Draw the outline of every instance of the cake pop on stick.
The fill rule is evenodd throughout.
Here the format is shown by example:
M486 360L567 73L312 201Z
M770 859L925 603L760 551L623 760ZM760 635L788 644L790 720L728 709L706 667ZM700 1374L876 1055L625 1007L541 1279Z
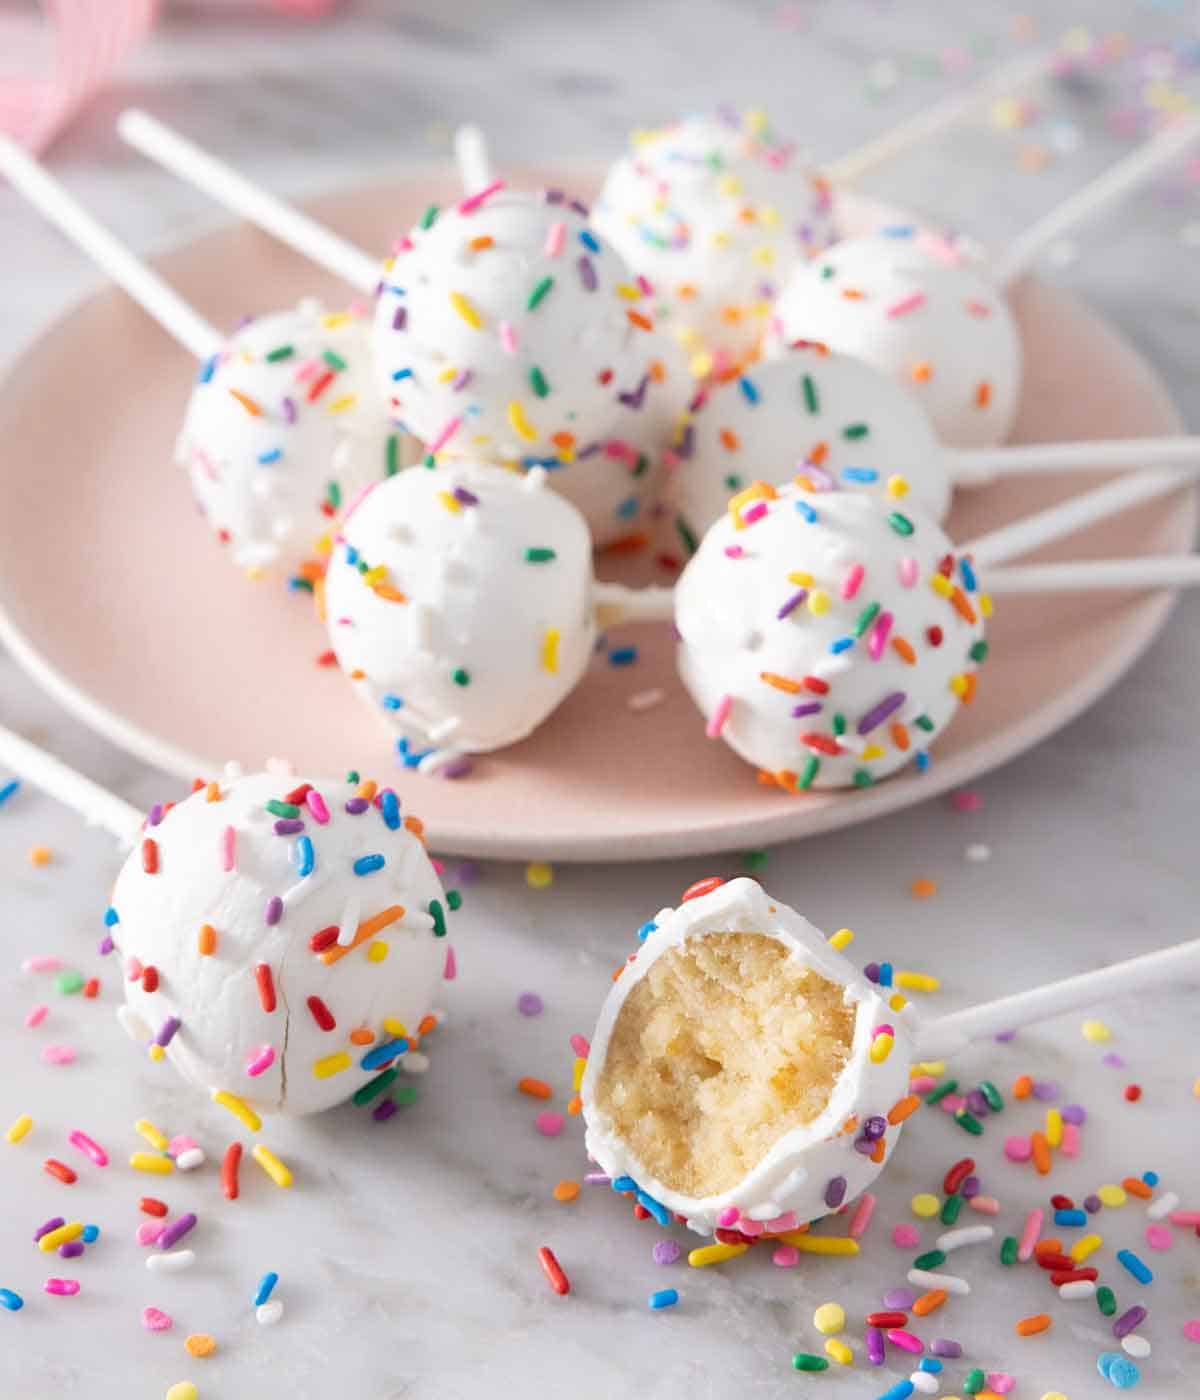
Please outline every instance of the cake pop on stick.
M404 1055L418 1043L445 967L446 897L422 843L420 821L404 812L396 792L352 779L305 781L272 773L227 776L198 787L180 803L157 805L146 816L12 733L0 728L0 761L133 848L116 880L101 951L116 951L124 967L122 1025L154 1060L169 1059L184 1078L257 1129L259 1113L307 1114L353 1098L365 1103L385 1091Z
M487 188L492 182L493 176L485 136L481 128L474 124L468 123L459 126L454 133L453 146L461 183L465 194L470 195Z
M904 1124L921 1105L909 1089L910 1068L919 1060L958 1052L974 1039L1034 1023L1109 995L1161 989L1200 973L1200 940L922 1023L904 997L870 982L813 925L750 879L702 882L642 927L643 941L606 996L590 1045L581 1091L587 1150L617 1191L630 1193L665 1226L677 1214L699 1235L727 1229L745 1242L800 1230L858 1197L891 1160Z
M698 395L681 426L669 460L677 472L676 505L682 538L697 537L722 513L729 497L757 478L777 485L798 475L819 484L886 495L889 481L898 476L906 480L913 500L940 521L947 514L954 487L979 485L1005 475L1155 466L1200 461L1200 437L1185 436L1070 443L1036 443L968 450L941 445L920 399L871 364L808 341L792 348L787 354L710 385Z
M491 176L480 133L465 132L458 151L466 196L443 210L432 206L381 267L361 251L347 261L339 238L143 111L123 112L117 129L133 147L360 289L379 292L372 342L380 397L394 420L425 443L430 463L464 458L554 469L554 487L584 510L598 546L628 534L653 489L659 446L669 435L668 421L687 393L683 369L653 331L642 288L620 259L591 231L585 207L557 191L515 192Z
M326 314L315 301L249 322L227 339L93 217L51 175L13 141L0 136L0 170L42 215L103 269L173 337L202 362L176 446L176 460L187 469L196 501L238 566L254 572L274 566L292 576L313 556L315 542L338 514L340 503L403 464L403 446L372 391L365 325L354 313Z
M1035 593L1053 593L1188 588L1200 585L1200 558L1189 556L1147 556L1123 559L1091 560L1003 567L992 570L988 576L989 591L995 596Z
M894 226L872 236L846 240L795 269L778 302L766 344L768 354L778 354L798 340L816 341L875 365L920 398L943 444L964 448L993 446L1008 437L1018 405L1022 368L1021 339L1005 295L1012 281L1048 242L1138 188L1179 159L1200 137L1200 118L1188 118L1160 134L1066 202L990 264L961 244L906 226Z

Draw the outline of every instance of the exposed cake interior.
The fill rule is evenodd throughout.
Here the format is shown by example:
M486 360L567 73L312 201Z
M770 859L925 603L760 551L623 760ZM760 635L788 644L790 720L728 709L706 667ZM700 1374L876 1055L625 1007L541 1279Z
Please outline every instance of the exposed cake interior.
M735 1187L785 1133L821 1114L850 1055L856 1009L845 1001L842 987L792 959L785 944L758 932L722 932L689 939L662 954L628 996L617 1016L594 1097L641 1164L660 1182L690 1197L701 1198Z

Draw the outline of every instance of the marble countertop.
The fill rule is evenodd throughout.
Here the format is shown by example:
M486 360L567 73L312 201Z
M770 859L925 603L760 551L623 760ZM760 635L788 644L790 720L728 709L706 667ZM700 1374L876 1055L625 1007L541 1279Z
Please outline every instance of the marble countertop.
M560 1110L570 1093L570 1033L586 1031L637 925L714 866L699 859L642 866L560 868L550 888L529 890L521 869L489 864L469 883L453 936L460 967L416 1102L383 1126L347 1107L314 1121L272 1123L265 1137L296 1173L286 1194L247 1162L241 1200L224 1203L212 1163L232 1136L229 1119L137 1055L114 1021L115 970L93 954L117 857L111 842L27 788L0 808L0 887L7 954L0 965L0 1024L11 1028L0 1087L0 1126L27 1112L36 1126L19 1146L0 1142L0 1284L25 1296L25 1310L0 1320L0 1393L15 1400L151 1398L189 1377L206 1400L286 1397L453 1400L530 1391L579 1397L876 1396L909 1371L898 1362L805 1378L790 1370L792 1352L821 1349L811 1312L823 1300L842 1301L860 1338L862 1316L909 1266L889 1238L915 1191L937 1190L945 1167L968 1151L1013 1233L1046 1184L1002 1156L1004 1136L1037 1128L1045 1104L1011 1104L976 1141L935 1109L918 1118L885 1178L861 1258L776 1270L763 1252L705 1272L651 1261L657 1230L596 1186L560 1205L551 1190L585 1171L578 1120L553 1140L535 1131L536 1104L513 1088L521 1074L549 1080ZM931 1L787 5L611 1L603 10L528 0L396 4L351 5L338 25L307 28L227 9L174 6L157 38L52 153L62 177L141 249L154 249L214 222L204 202L122 149L110 131L117 110L135 101L177 122L284 193L304 195L438 155L454 122L471 116L487 125L498 157L604 158L630 125L723 100L766 103L820 155L835 154L948 89L948 79L921 75L947 47L987 41L1007 56L1018 4L964 0L952 13ZM763 881L822 926L856 928L855 955L941 974L945 989L928 1003L946 1009L1196 934L1195 812L1189 786L1200 642L1200 599L1188 597L1133 675L1065 731L981 783L976 813L939 800L867 826L771 851ZM1197 1207L1196 988L1105 1006L1112 1044L1087 1043L1076 1016L972 1052L953 1067L967 1083L1033 1073L1090 1110L1079 1158L1058 1161L1048 1186L1075 1196L1148 1169ZM1127 147L1102 123L1116 75L1108 70L1050 98L1049 116L1017 132L976 123L879 175L872 187L1002 241ZM1172 203L1146 197L1058 256L1053 275L1100 307L1152 360L1197 428L1200 188L1193 181ZM974 1296L950 1302L923 1335L958 1337L974 1363L1018 1376L1017 1397L1106 1395L1094 1356L1114 1343L1093 1303L1059 1301L1031 1266L1005 1271L986 1245L960 1258ZM1200 1389L1200 1351L1180 1330L1200 1309L1200 1244L1181 1230L1166 1253L1147 1245L1143 1205L1102 1213L1104 1275L1122 1302L1150 1308L1141 1396L1177 1400ZM3 188L0 357L12 357L96 278ZM163 796L163 780L84 731L0 656L0 718L139 803ZM174 1278L148 1274L133 1238L143 1192L198 1213L195 1268ZM1180 40L1190 31L1175 5L1082 0L1039 7L1047 34L1078 24ZM139 1116L200 1140L211 1164L195 1175L144 1179L124 1166ZM29 1244L36 1223L57 1213L97 1221L105 1233L79 1266L49 1261ZM20 962L49 951L102 980L101 1005L62 996ZM273 1330L256 1325L250 1295L265 1270L278 1270L285 1317ZM89 1168L65 1140L77 1126L107 1145L115 1165ZM547 1289L535 1252L550 1244L573 1280L567 1299ZM1143 1290L1113 1262L1114 1246L1138 1249L1158 1276ZM1018 1339L1014 1320L1045 1308L1055 1319L1048 1335ZM47 1298L40 1286L52 1271L83 1280L77 1298ZM68 1189L38 1169L47 1156L81 1167ZM192 1331L217 1337L215 1356L193 1360L182 1341ZM75 1046L77 1063L51 1068L39 1058L44 1044ZM676 1309L649 1312L647 1295L669 1285L681 1292ZM147 1304L174 1316L167 1334L142 1330ZM520 1016L515 1003L528 990L546 1001L540 1017ZM966 1365L949 1362L942 1394L960 1394ZM916 902L908 890L918 876L938 881L936 897ZM46 1001L50 1015L34 1032L21 1027L30 1005ZM27 859L35 844L53 853L43 868Z

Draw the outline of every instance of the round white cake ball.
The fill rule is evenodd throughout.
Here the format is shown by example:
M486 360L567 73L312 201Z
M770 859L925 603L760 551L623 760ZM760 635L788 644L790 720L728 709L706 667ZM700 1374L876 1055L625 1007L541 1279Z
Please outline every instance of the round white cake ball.
M152 810L140 845L125 862L112 894L111 936L125 968L125 1028L151 1040L151 1054L170 1060L187 1081L207 1092L231 1096L257 1111L302 1114L323 1110L350 1098L415 1045L422 1020L430 1011L446 960L444 894L419 836L420 824L403 813L394 791L370 802L356 784L259 774L211 784L177 805Z
M373 334L376 359L393 418L420 439L439 461L462 458L551 467L574 462L580 453L609 437L621 407L621 394L636 393L654 355L653 328L641 290L622 260L590 229L585 208L556 191L529 193L500 188L427 215L385 268Z
M870 365L813 344L791 349L781 358L749 367L738 377L708 388L675 450L679 459L677 505L683 525L697 539L725 511L729 498L759 479L778 486L799 476L820 487L860 490L884 497L906 485L914 502L927 514L940 521L948 510L952 486L949 462L925 414L912 395Z
M893 1010L880 990L830 945L819 929L747 878L737 878L661 911L641 931L645 939L609 990L591 1041L581 1091L588 1154L622 1191L632 1191L654 1214L681 1215L695 1232L708 1235L718 1228L735 1230L749 1240L795 1230L851 1202L871 1185L892 1155L906 1119L918 1104L909 1096L908 1083L916 1032L911 1007ZM616 1122L623 1085L604 1083L620 1014L636 989L643 987L659 960L695 950L703 941L741 935L770 940L784 951L780 970L790 977L809 971L840 992L850 1031L844 1062L834 1066L813 1065L806 1044L781 1045L769 1039L771 1025L796 1008L770 1006L769 995L748 999L749 1015L732 1006L755 971L743 962L743 980L733 995L710 977L695 997L671 997L671 978L662 981L674 1054L692 1048L707 1057L709 1076L693 1089L686 1112L670 1094L672 1068L662 1070L663 1102L647 1104L644 1116L659 1115L661 1134L677 1138L673 1168L696 1169L693 1144L720 1138L719 1114L738 1107L755 1087L741 1083L716 1039L716 1022L731 1012L738 1033L763 1036L751 1046L767 1065L784 1058L783 1079L796 1067L833 1081L827 1100L807 1123L781 1124L763 1155L736 1184L699 1196L655 1176ZM654 1100L655 1025L651 1018L642 1043L650 1098Z
M450 754L490 751L519 741L541 723L573 690L588 664L595 638L591 544L585 523L574 507L546 487L546 473L521 474L496 466L452 462L435 470L414 466L373 490L347 518L331 559L325 585L326 622L339 663L371 705L400 732L402 756L415 764L424 752L434 765Z
M794 272L779 301L770 344L774 351L799 339L820 341L832 349L868 362L917 395L943 445L960 448L988 447L1004 441L1011 433L1021 389L1022 349L1018 331L1002 291L989 282L985 270L954 245L906 226L869 237L844 241Z
M770 774L788 791L868 785L913 761L928 764L927 747L975 692L977 666L986 654L983 619L990 607L967 560L958 557L937 523L910 508L895 508L863 492L813 492L792 485L763 488L713 525L676 585L679 673L714 735L719 734L743 759Z
M195 497L204 515L239 567L255 572L273 565L290 574L317 555L319 538L328 534L343 505L367 486L405 464L407 443L386 416L375 387L365 323L353 312L330 313L308 299L293 310L256 318L237 330L220 353L202 365L177 443L176 460L188 470Z
M762 340L776 295L795 268L834 239L829 185L802 164L793 146L780 140L761 113L722 112L714 117L695 116L634 136L632 150L611 168L594 211L594 222L635 271L647 278L654 288L660 330L673 335L696 362L697 373L705 375L714 363L741 362Z

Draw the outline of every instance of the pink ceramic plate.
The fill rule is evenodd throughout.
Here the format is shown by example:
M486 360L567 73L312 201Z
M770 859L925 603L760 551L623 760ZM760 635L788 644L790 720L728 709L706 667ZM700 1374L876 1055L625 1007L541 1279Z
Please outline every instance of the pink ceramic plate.
M195 513L184 474L171 466L171 449L194 369L185 355L122 295L109 290L84 302L19 359L0 401L0 636L38 680L75 713L128 750L185 778L212 771L230 756L251 767L282 754L306 771L392 772L390 736L337 672L314 664L327 644L304 599L240 576ZM870 790L791 797L759 787L754 773L721 744L705 740L697 714L674 680L672 645L664 627L628 629L641 654L636 666L616 669L599 657L584 685L530 741L478 761L473 775L457 783L409 776L404 785L439 851L510 858L637 859L757 846L862 821L963 783L1047 737L1104 692L1137 658L1165 622L1171 599L1159 594L1009 600L998 610L979 696L935 746L931 771L891 779ZM1027 381L1017 440L1147 435L1178 431L1178 416L1150 368L1093 313L1060 292L1027 282L1013 298L1027 348ZM263 236L239 225L200 239L160 260L165 275L219 325L315 293L336 303L345 290ZM1044 557L1095 557L1187 550L1194 536L1194 499L1179 494L1070 539ZM381 247L430 202L455 195L444 182L415 180L331 196L315 206L320 216L367 247ZM1077 474L1058 480L1027 481L961 496L949 526L954 539L967 538L1092 483ZM660 687L666 699L641 713L629 707L630 696ZM876 223L880 210L849 209L851 225Z

